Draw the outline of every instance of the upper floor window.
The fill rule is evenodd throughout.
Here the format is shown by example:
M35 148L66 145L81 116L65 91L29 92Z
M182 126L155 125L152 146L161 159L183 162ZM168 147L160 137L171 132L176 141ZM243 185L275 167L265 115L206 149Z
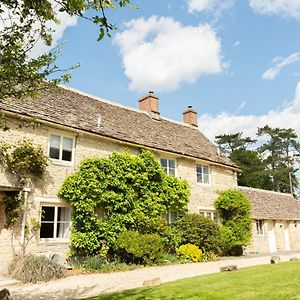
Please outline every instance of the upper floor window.
M198 165L197 163L196 167L197 181L197 183L208 184L210 183L209 168L208 166Z
M70 234L71 216L71 207L54 206L46 205L42 206L41 221L40 234L40 238L68 238Z
M256 231L257 235L263 235L264 233L263 227L264 223L264 220L256 220Z
M50 158L62 161L71 162L73 159L73 151L74 139L69 137L61 136L52 134L50 135L49 152L49 156Z
M175 178L176 172L176 161L172 159L168 159L162 158L160 160L162 166L164 170L167 175L173 175Z

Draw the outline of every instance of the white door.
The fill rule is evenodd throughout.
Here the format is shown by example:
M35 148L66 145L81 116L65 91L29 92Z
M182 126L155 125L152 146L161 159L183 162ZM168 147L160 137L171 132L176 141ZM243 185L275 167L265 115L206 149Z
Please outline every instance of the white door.
M268 224L268 232L269 244L269 248L271 253L277 251L275 235L274 228L274 222L276 221L269 221Z

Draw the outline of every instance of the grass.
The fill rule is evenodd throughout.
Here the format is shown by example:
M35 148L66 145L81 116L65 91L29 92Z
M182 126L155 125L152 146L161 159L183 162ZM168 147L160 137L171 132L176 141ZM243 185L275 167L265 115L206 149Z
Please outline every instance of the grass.
M221 300L227 299L234 300L248 300L252 299L259 300L264 300L268 299L272 300L283 299L289 300L296 299L300 299L300 261L294 261L273 265L268 265L251 267L228 273L222 273L214 274L188 279L184 279L150 288L142 288L90 298L90 300L116 300L121 299L123 300L160 299L164 300L169 299Z

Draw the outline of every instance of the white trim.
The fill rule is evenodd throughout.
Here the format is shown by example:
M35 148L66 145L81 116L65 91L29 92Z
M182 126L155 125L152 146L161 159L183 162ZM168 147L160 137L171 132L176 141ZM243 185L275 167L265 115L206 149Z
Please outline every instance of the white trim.
M161 166L165 171L165 167L162 166L161 161L163 159L167 160L167 170L166 174L168 175L173 175L171 174L170 174L169 169L169 163L170 159L172 161L174 161L175 167L174 171L175 171L174 177L177 177L177 171L178 165L177 167L177 162L176 158L160 157L159 160Z

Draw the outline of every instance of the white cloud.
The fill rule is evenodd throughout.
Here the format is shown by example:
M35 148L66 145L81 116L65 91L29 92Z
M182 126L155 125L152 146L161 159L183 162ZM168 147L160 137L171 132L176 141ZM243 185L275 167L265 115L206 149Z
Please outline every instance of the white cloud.
M71 16L64 12L58 12L59 6L54 7L54 11L56 11L56 16L60 21L59 25L54 22L48 22L46 26L54 31L52 34L53 39L53 43L51 47L46 46L43 41L39 39L31 51L29 55L30 57L34 58L44 53L49 51L58 44L57 43L62 37L66 28L77 25L77 16ZM3 30L7 26L11 26L12 22L18 24L19 22L19 16L16 14L12 15L10 11L6 9L6 5L0 4L2 12L0 15L1 19L0 26L0 30ZM55 1L51 0L52 5L55 5Z
M224 11L229 9L233 7L234 5L236 0L189 0L187 1L188 11L191 13L203 12L207 11L213 13L213 14L215 18L219 18Z
M299 120L300 110L300 82L298 82L294 98L292 102L279 109L270 111L264 115L236 115L225 112L223 112L216 116L208 114L203 114L199 116L199 129L209 138L213 141L215 136L221 134L229 134L239 132L243 132L245 136L256 137L257 127L262 127L268 124L270 127L291 128L296 130L299 137L300 135L300 124Z
M125 74L130 81L129 89L141 92L151 89L159 91L172 91L177 89L183 83L194 84L201 75L220 73L225 66L222 62L221 51L221 43L211 26L207 24L195 26L184 26L170 17L159 17L153 16L147 19L141 18L132 20L125 24L126 28L123 32L119 32L114 38L114 42L120 49L120 53L122 57Z
M249 4L252 9L256 13L264 15L279 15L287 17L291 17L296 19L300 19L300 1L298 0L249 0Z
M292 54L286 58L279 57L275 57L272 62L274 63L274 66L273 66L264 72L262 76L262 79L272 80L276 77L278 76L282 69L283 68L288 65L292 64L299 61L300 59L300 53L298 52Z

